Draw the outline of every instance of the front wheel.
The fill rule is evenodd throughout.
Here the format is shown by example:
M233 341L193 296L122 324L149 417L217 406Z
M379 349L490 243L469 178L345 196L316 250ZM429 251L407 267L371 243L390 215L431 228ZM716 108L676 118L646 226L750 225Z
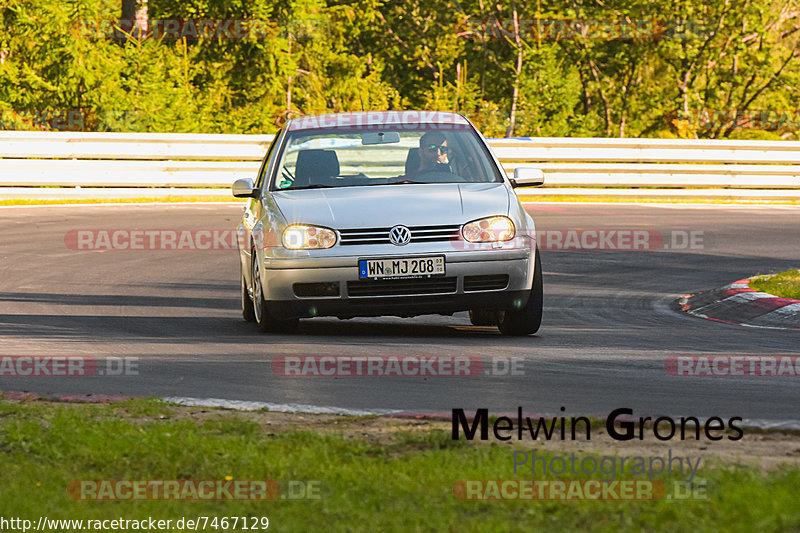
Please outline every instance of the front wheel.
M268 303L265 299L264 292L261 279L259 263L255 253L253 253L253 265L252 269L253 283L253 301L254 319L259 330L264 333L269 332L275 333L282 332L291 332L298 326L298 319L279 319L274 317L269 311Z
M507 309L498 312L498 328L502 334L513 336L526 336L537 332L540 328L543 311L543 295L542 272L539 252L537 247L535 254L534 278L527 303L518 309Z

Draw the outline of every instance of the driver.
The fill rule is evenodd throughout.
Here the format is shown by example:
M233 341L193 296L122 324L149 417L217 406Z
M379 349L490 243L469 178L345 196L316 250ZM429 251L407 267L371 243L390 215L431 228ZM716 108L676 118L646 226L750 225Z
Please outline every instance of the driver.
M420 145L419 152L420 165L416 173L417 174L430 171L435 171L451 173L452 171L449 165L447 156L448 152L447 140L444 134L439 131L429 131L420 138L419 145Z

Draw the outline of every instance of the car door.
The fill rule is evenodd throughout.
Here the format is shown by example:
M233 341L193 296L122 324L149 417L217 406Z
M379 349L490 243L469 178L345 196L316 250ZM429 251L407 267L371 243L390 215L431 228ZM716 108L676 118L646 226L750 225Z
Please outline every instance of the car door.
M278 131L270 145L263 159L256 178L255 185L261 192L258 197L250 199L244 210L242 221L237 229L240 246L240 258L242 265L242 271L246 278L248 285L252 285L251 270L252 254L253 244L257 241L261 241L260 228L260 221L263 214L263 203L262 199L269 180L270 170L274 165L273 160L282 136L283 131ZM254 232L259 233L256 239Z

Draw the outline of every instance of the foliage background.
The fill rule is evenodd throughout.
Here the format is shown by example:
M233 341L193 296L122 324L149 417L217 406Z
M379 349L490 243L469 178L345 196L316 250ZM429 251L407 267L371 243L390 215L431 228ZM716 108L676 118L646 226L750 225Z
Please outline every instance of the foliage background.
M645 0L505 2L491 3L480 0L239 0L148 0L149 19L262 19L270 22L262 38L230 39L109 39L86 34L84 20L118 20L121 12L120 0L67 0L56 4L40 0L0 0L0 129L57 129L64 127L41 117L76 109L82 116L79 129L102 131L273 133L290 116L328 112L416 108L461 111L489 136L591 136L797 139L800 123L798 107L800 80L800 11L794 1L706 0L670 0L654 3ZM576 19L649 24L652 30L637 38L597 38L588 34L553 40L546 30L541 39L530 31L533 19ZM522 26L518 40L512 24L515 15ZM491 21L501 20L504 31Z

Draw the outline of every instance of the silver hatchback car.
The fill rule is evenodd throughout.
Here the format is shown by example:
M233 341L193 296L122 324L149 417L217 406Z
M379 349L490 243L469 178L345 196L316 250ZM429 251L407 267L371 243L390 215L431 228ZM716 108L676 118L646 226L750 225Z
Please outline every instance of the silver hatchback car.
M510 180L478 131L465 117L452 113L417 111L347 113L296 118L276 135L263 160L256 179L238 179L233 185L233 196L250 199L239 227L242 315L265 332L287 332L302 318L328 316L343 318L389 315L404 317L469 311L473 325L496 325L504 335L530 335L539 329L542 313L542 272L536 245L534 222L522 207L513 189L518 185L542 185L544 176L539 169L518 167Z

